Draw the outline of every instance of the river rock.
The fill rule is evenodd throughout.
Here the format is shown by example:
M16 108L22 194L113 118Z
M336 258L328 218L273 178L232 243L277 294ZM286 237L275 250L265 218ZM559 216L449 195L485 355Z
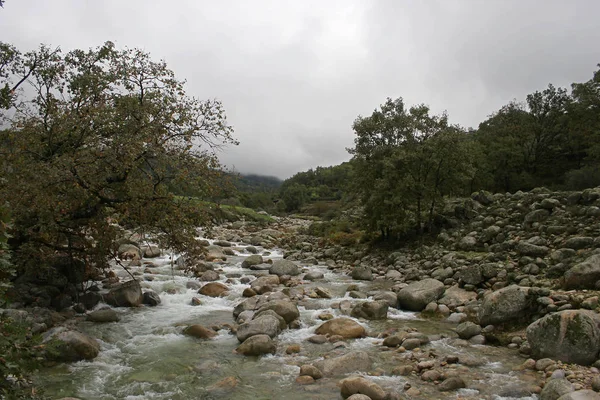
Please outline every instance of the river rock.
M194 324L184 329L183 333L187 335L202 339L209 339L215 337L218 333L211 329L198 324Z
M367 353L363 351L353 351L355 352L348 353L341 356L328 358L314 363L314 366L323 372L324 376L331 376L340 375L356 371L368 371L372 366L372 361Z
M519 242L515 249L519 254L523 256L540 257L544 257L549 252L549 248L545 246L541 246L533 244L526 242Z
M324 323L318 327L314 332L318 335L337 335L341 336L346 339L353 338L359 338L365 336L366 333L365 328L352 319L342 317L340 318L335 318Z
M382 300L377 301L373 301L360 303L353 307L351 312L351 316L358 318L363 318L369 320L378 320L387 319L387 314L389 306L387 302Z
M512 285L487 294L484 297L478 314L480 325L501 324L513 320L525 317L528 313L532 311L535 306L535 302L530 295L530 288Z
M243 342L251 336L260 335L267 335L271 338L276 337L280 332L279 320L273 316L269 315L264 315L244 323L239 326L236 334L238 341Z
M264 275L266 276L261 276L256 279L250 283L250 287L256 290L259 288L266 286L270 286L270 287L279 285L280 284L280 280L278 276L276 275Z
M271 338L267 335L256 335L250 337L243 342L235 351L239 353L248 356L257 356L265 354L274 354L276 351L276 345Z
M464 381L461 377L457 376L453 376L448 378L441 382L439 386L438 385L438 390L443 391L451 391L467 387Z
M46 358L50 360L66 362L73 362L83 360L90 360L98 356L100 348L99 343L93 338L80 332L60 327L47 332L46 336L43 342L45 345Z
M462 289L457 285L455 285L445 290L444 295L436 303L441 304L451 307L456 307L467 303L472 300L476 299L477 295L475 292Z
M463 339L467 340L475 336L480 334L482 329L480 325L475 324L472 322L468 321L460 324L456 327L456 331L459 337Z
M484 279L482 273L481 267L476 264L468 265L458 272L458 277L463 283L477 286L478 285L483 282Z
M373 300L380 301L385 301L388 303L389 307L396 308L398 307L398 302L397 295L395 292L389 291L382 291L373 296Z
M132 244L121 244L118 249L118 252L119 258L123 259L140 260L142 257L142 252L139 247L136 246Z
M547 357L569 363L575 363L585 365L591 364L597 360L600 349L600 316L593 312L584 310L567 310L547 315L531 324L527 329L527 339L532 351L532 357L537 358Z
M566 290L577 289L594 289L596 282L600 280L600 254L596 254L589 257L584 261L574 266L566 272L564 276L565 278L564 285Z
M241 265L243 269L244 268L250 268L250 267L255 265L262 264L263 262L263 258L262 256L257 254L252 255L245 258ZM256 253L256 248L255 251Z
M341 381L340 384L342 397L346 399L355 394L362 394L367 396L373 400L383 400L386 395L385 391L377 384L361 376L352 376Z
M143 303L143 296L139 282L136 280L131 280L126 282L125 282L110 290L108 294L104 295L104 300L109 304L116 307L136 307Z
M156 292L152 291L147 291L143 293L143 304L145 304L149 306L156 306L162 303L159 295Z
M120 320L119 316L115 310L110 308L107 308L98 310L89 313L86 318L89 321L101 323L113 322L117 322Z
M354 394L347 398L347 400L370 400L372 399L368 396L363 394Z
M316 380L323 378L323 374L319 369L312 365L308 364L301 366L299 375L302 376L310 376Z
M540 400L556 400L563 395L575 391L572 385L567 379L563 378L561 379L551 379L547 381L543 389L540 394Z
M300 316L299 310L295 304L289 300L271 300L264 304L259 308L258 307L257 313L267 310L272 310L283 318L288 324Z
M358 280L371 281L373 280L373 276L371 268L368 266L355 266L352 271L351 275L353 279Z
M286 275L293 276L299 275L300 273L299 267L293 262L288 260L278 260L273 263L268 273L280 276Z
M224 296L228 294L228 287L222 283L218 282L210 282L203 286L198 292L200 294L211 297L220 297Z
M140 247L142 252L144 257L149 258L155 258L160 256L161 252L160 248L156 245L148 245Z
M264 310L259 312L253 313L255 312L250 312L253 314L251 318L247 318L246 320L241 323L246 322L252 319L256 319L262 316L267 315L271 316L275 318L279 321L279 326L280 330L282 330L286 329L288 325L284 318L272 310L268 309L269 310ZM239 320L244 314L243 312L238 319ZM247 311L245 312L249 312L251 311Z
M558 400L600 400L600 395L592 390L579 390L565 394L558 398Z
M205 258L207 261L222 260L226 260L227 258L223 251L222 247L217 245L210 245L206 247L207 254L206 252Z
M304 279L307 280L312 281L319 280L324 278L324 274L322 272L318 271L310 271L304 275Z
M398 292L398 300L400 308L415 311L422 311L426 307L428 303L438 300L444 294L444 284L437 280L428 278L417 282L412 283Z
M208 282L217 281L219 278L219 273L213 270L209 270L204 272L199 276L198 280L204 282Z

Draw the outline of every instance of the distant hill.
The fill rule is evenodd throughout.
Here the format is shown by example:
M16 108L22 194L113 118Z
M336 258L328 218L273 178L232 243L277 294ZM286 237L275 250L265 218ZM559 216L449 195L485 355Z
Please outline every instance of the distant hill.
M232 176L235 187L242 192L267 192L278 191L284 181L276 177L253 174L237 174Z

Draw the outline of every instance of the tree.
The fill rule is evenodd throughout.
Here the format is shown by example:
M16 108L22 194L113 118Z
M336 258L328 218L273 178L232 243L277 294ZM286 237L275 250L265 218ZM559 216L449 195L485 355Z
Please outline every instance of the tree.
M221 103L216 100L201 101L186 95L183 81L177 80L164 61L153 61L147 53L134 49L117 50L111 42L95 49L63 52L42 46L38 51L22 54L9 45L1 45L0 60L6 60L1 69L2 86L12 88L2 104L10 124L0 135L2 163L0 167L6 180L0 183L0 197L8 203L13 220L11 245L15 262L20 268L50 265L58 257L67 257L71 268L105 267L115 252L114 242L120 233L115 222L146 232L154 232L161 244L178 252L195 254L200 250L195 239L197 227L206 221L194 202L175 196L168 187L185 185L194 188L192 192L210 195L220 168L215 151L225 144L236 144Z
M294 183L282 187L281 195L281 199L284 203L285 207L285 211L290 212L299 210L306 202L307 192L307 188L303 184Z
M379 230L384 238L401 234L415 227L418 232L433 228L435 211L444 195L461 192L472 173L466 135L459 127L449 125L447 115L430 116L428 106L420 105L407 109L402 99L389 99L369 117L358 117L353 126L356 135L354 148L348 150L353 154L354 172L354 190L359 196L364 207L367 224L370 230Z

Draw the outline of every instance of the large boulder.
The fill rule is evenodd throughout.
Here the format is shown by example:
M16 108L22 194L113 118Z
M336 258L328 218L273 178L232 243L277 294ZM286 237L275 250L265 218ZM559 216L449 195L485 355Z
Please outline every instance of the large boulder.
M567 290L576 289L594 289L596 282L600 280L600 254L596 254L589 257L584 261L574 266L565 273L564 278L564 285Z
M336 318L328 321L319 326L315 331L316 334L321 335L337 335L341 336L346 339L351 338L359 338L365 336L366 333L365 328L352 319L341 317L343 318Z
M263 262L263 258L262 256L257 254L253 254L253 255L246 257L242 263L242 265L241 263L242 268L250 268L250 267L255 265L262 264Z
M116 307L136 307L143 303L143 296L140 284L137 280L131 280L126 282L125 282L110 290L108 294L104 295L105 302Z
M271 300L259 307L257 311L257 314L263 311L268 310L272 310L283 318L288 324L300 316L299 310L295 304L288 300Z
M256 335L250 337L243 342L235 351L239 353L248 356L257 356L265 354L274 354L276 351L276 345L271 338L267 335Z
M398 292L398 299L400 308L415 311L422 311L428 303L438 300L443 294L445 289L443 283L435 279L428 278L417 282L412 283Z
M486 294L479 309L479 314L478 314L480 325L484 326L490 324L500 324L525 317L535 308L535 299L530 294L530 288L516 285L512 285L505 288Z
M592 390L587 389L585 390L580 390L567 393L558 398L557 400L600 400L600 395Z
M559 379L551 379L545 384L543 389L540 394L540 400L556 400L565 394L570 393L574 391L572 384L565 378Z
M324 376L332 376L345 374L356 371L368 371L372 366L372 361L367 353L363 351L356 351L337 357L333 357L314 363L315 367L322 371Z
M60 327L48 332L43 342L45 344L46 358L53 361L72 362L83 360L90 360L98 356L100 348L99 343L93 338L78 331L68 330L64 327Z
M362 318L370 320L378 320L387 319L387 314L389 306L388 302L383 300L379 300L377 301L373 301L360 303L355 306L354 307L351 312L351 316L358 318Z
M228 291L228 287L224 284L219 282L210 282L203 286L198 292L200 294L211 297L221 297L227 295Z
M547 315L531 324L527 329L527 338L534 358L550 358L569 363L588 365L596 361L600 350L600 316L593 312L584 310L567 310Z
M373 280L373 276L371 268L368 266L357 266L353 268L351 275L353 279L358 280L371 281Z
M273 263L268 273L280 276L286 275L293 276L299 275L300 271L298 267L294 262L287 260L278 260Z
M340 382L341 390L341 394L344 399L346 399L355 394L362 394L373 400L383 400L387 393L377 384L361 376L352 376L345 379Z
M280 332L280 324L278 319L271 315L264 315L242 324L238 327L237 334L237 339L241 342L243 342L251 336L260 335L267 335L271 338L276 337Z

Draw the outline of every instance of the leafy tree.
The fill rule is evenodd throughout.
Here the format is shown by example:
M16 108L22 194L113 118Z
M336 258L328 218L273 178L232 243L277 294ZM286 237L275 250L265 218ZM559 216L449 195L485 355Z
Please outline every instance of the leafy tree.
M354 191L359 194L370 230L380 230L384 238L404 233L414 227L421 233L427 227L432 229L435 211L444 195L461 192L473 172L469 159L469 149L465 134L459 127L449 125L447 115L431 116L428 107L424 105L406 108L401 97L395 100L389 99L369 117L358 117L353 126L356 135L354 148L348 150L353 154L354 172Z
M292 183L291 185L287 185L282 191L281 195L281 199L285 205L285 211L290 212L299 210L306 202L307 194L307 189L304 185L296 183Z
M11 243L15 262L19 267L39 268L40 264L51 265L56 256L69 257L71 268L82 263L86 268L106 266L115 251L113 244L119 233L115 222L156 234L162 244L179 252L194 254L200 250L195 240L196 227L206 222L194 202L176 196L168 190L171 185L185 185L208 197L213 190L219 167L215 151L224 144L236 144L221 103L216 100L201 101L186 95L183 81L177 80L164 61L153 61L148 53L135 49L118 50L111 42L95 49L63 52L45 47L23 55L7 44L1 47L0 60L8 60L1 71L5 87L14 88L14 82L22 82L4 98L3 108L10 109L10 128L0 132L3 181L0 185L0 197L8 203L13 219Z

